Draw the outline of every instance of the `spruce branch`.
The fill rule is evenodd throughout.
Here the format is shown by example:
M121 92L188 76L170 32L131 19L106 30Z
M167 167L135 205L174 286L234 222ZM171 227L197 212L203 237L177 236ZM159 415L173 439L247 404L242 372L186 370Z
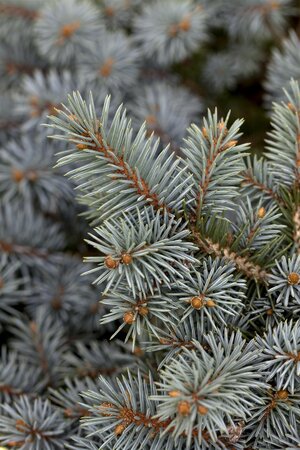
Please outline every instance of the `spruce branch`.
M135 376L128 372L127 377L123 377L117 381L117 385L111 384L104 378L100 376L99 383L99 391L94 392L92 391L84 393L84 398L90 402L86 405L91 415L83 419L82 427L92 431L96 424L97 434L101 439L103 448L109 448L110 442L114 442L114 447L117 449L132 447L132 435L136 438L132 448L136 449L144 443L151 442L150 446L153 450L156 445L160 445L159 432L167 426L168 422L162 422L155 418L155 408L154 403L149 400L150 395L155 394L156 390L151 374L148 375L147 379L144 380L139 370ZM170 449L170 446L167 441L165 448ZM93 406L88 405L93 401Z
M203 125L202 130L194 124L188 129L187 137L184 141L185 145L182 149L190 170L193 173L196 193L195 210L196 217L200 216L209 210L213 212L222 211L232 207L234 201L237 196L237 191L240 173L243 167L243 154L248 148L248 144L236 145L241 135L239 129L243 121L239 120L235 121L232 126L228 128L229 113L225 119L219 119L216 109L214 113L208 112L207 118L203 118Z
M276 295L274 298L270 295L252 300L250 304L250 309L246 317L256 329L259 334L263 326L264 330L277 325L286 318L290 311L281 304L276 302Z
M139 371L136 376L129 373L118 380L116 385L100 377L99 392L85 392L84 397L90 401L86 406L89 410L89 416L83 419L83 427L101 439L103 448L110 448L112 442L115 449L128 449L130 445L137 450L144 442L152 450L156 448L165 448L169 450L173 448L184 449L192 442L195 449L205 448L226 449L232 438L233 430L237 431L237 424L231 420L236 414L240 417L248 414L249 405L259 403L256 395L250 390L247 383L252 383L251 389L259 388L263 385L258 381L259 374L255 373L253 363L258 354L247 348L239 335L229 337L226 332L218 344L212 334L207 337L207 342L211 350L208 354L199 343L195 342L196 351L184 349L182 355L173 360L160 374L161 379L158 392L150 374L144 379ZM210 398L219 396L220 400L212 405ZM190 424L182 428L182 423L187 421L188 416ZM229 418L229 424L221 422ZM196 352L201 354L202 358L197 357ZM229 397L225 401L227 389ZM196 414L192 412L195 404ZM211 382L206 384L210 376ZM89 406L92 399L93 407ZM236 398L232 391L236 391ZM188 370L189 377L184 369ZM131 442L134 435L134 444ZM236 377L238 373L238 384Z
M45 318L50 318L59 323L69 331L72 332L74 324L77 320L87 319L88 313L93 314L93 309L98 312L99 293L92 286L93 277L86 277L85 283L82 283L81 275L86 268L79 258L65 256L56 259L55 266L51 267L51 271L42 270L40 274L36 274L31 282L32 290L30 297L24 302L26 310L33 319L41 316Z
M184 200L192 205L191 195L197 190L197 185L191 175L184 178L184 174L187 168L182 160L167 158L167 149L152 161L156 167L152 169L150 179L148 167L149 155L147 165L144 156L150 149L152 139L145 139L145 128L141 128L132 143L130 125L121 109L118 110L107 132L107 126L109 106L108 99L104 104L102 118L98 121L92 99L89 106L83 101L78 93L69 98L70 108L65 108L65 112L60 112L58 117L52 116L53 127L67 134L53 137L74 142L80 151L61 157L59 165L81 162L81 166L68 174L81 183L80 188L84 194L80 200L89 205L92 210L91 217L96 219L92 223L99 223L99 210L103 219L112 214L118 214L120 203L128 211L133 210L136 205L143 206L145 200L157 208L164 207L169 211L181 212ZM206 126L212 126L214 130L208 140L200 132L205 158L209 158L210 151L216 159L210 166L213 174L203 175L207 183L206 190L211 185L211 192L208 191L207 211L220 201L224 210L235 199L239 182L238 175L243 167L241 152L246 149L246 145L236 146L236 140L240 135L238 130L241 122L237 121L228 131L226 126L227 121L219 121L216 112L213 117L210 113ZM224 256L235 261L237 266L249 276L259 279L265 279L265 271L256 264L247 260L247 256L240 256L225 248L223 253L218 253L217 256ZM191 171L195 171L192 164L193 158L197 157L195 145L187 162ZM197 228L193 233L197 243L207 250L207 246L199 236ZM234 178L225 163L229 158L236 167ZM112 173L109 177L109 184L105 183L107 174L115 168L118 173L117 177ZM171 179L167 186L162 179L163 169L168 170L163 179ZM129 184L130 188L125 191L122 187L123 183ZM209 253L214 253L214 249L208 248ZM223 151L228 153L227 157L222 156ZM234 184L234 189L228 187L230 183ZM164 202L160 201L160 196L164 197ZM161 161L166 158L166 162L162 165ZM202 196L199 190L198 201ZM154 185L156 192L151 193ZM114 136L115 142L109 142ZM141 168L140 175L136 168ZM217 180L221 180L220 188ZM199 176L196 170L195 178ZM95 176L101 173L105 176ZM94 163L93 152L96 158Z
M127 90L133 86L137 81L139 70L139 62L141 55L137 48L133 47L132 39L124 33L120 31L109 32L107 30L97 41L95 46L88 52L84 53L78 58L80 67L78 71L79 78L84 80L92 86L94 90L101 89L115 94L121 90Z
M50 395L50 399L54 404L59 406L63 413L64 417L74 420L75 424L82 416L89 416L89 410L79 404L83 401L81 394L83 392L94 390L93 391L97 390L98 382L88 377L84 378L76 378L72 379L68 378L64 380L64 387L57 389L49 388Z
M144 5L141 13L134 22L134 36L145 56L149 58L155 58L158 63L163 66L185 59L190 54L196 50L206 39L207 15L203 4L195 4L189 0L180 1L176 0L169 0L157 1Z
M21 83L20 90L14 96L14 111L16 115L22 119L24 129L28 130L34 128L46 119L47 115L52 114L56 114L55 108L58 108L62 102L66 97L66 93L72 91L76 86L78 82L76 78L67 70L60 72L54 68L46 72L41 70L35 70L32 74L24 76Z
M2 221L0 229L0 251L6 260L12 263L21 262L20 268L23 274L28 275L28 271L35 267L37 269L43 264L53 263L65 246L64 234L60 225L44 218L41 214L34 214L32 205L28 204L25 210L19 202L14 202L11 204L0 204L1 218Z
M285 227L286 226L279 222L281 215L280 211L276 206L266 207L268 208L263 207L261 201L256 205L251 201L249 197L241 198L236 211L236 218L234 224L234 234L235 238L230 246L233 250L238 249L240 254L247 253L251 254L256 253L256 258L259 259L259 253L265 249L270 249L271 246L274 247L273 243L280 238Z
M86 343L79 340L74 342L73 347L65 355L65 359L67 366L67 375L72 378L76 377L81 379L85 377L96 379L101 375L108 376L113 378L125 370L136 364L136 358L134 354L126 353L122 347L117 343L109 343L105 341L99 347L99 342L94 339Z
M154 336L157 340L161 334L161 329L169 323L177 323L177 316L175 312L178 307L171 302L169 289L161 290L155 289L153 293L149 292L145 289L146 293L140 293L135 297L127 284L121 284L118 289L110 292L102 297L101 303L110 307L110 311L101 318L100 323L105 324L114 321L121 321L121 323L111 337L111 339L117 335L125 326L128 330L125 339L126 343L131 337L133 352L135 347L137 338L145 335Z
M159 363L158 370L167 365L172 358L175 357L182 352L183 348L186 348L190 350L195 349L196 345L195 343L200 342L204 347L204 335L209 331L206 327L207 323L203 321L194 321L192 316L190 314L186 319L181 321L177 324L167 324L166 330L161 330L160 335L159 342L152 341L143 343L143 347L146 351L153 352L163 352L163 357Z
M35 47L34 47L27 40L21 40L21 42L16 42L12 41L8 42L4 41L3 45L0 48L0 80L7 88L19 86L21 82L23 75L33 74L34 70L39 69L43 70L47 66L46 61L39 57Z
M211 238L202 236L200 232L194 227L193 236L200 250L209 255L223 259L228 262L234 264L238 271L239 271L245 276L250 279L253 279L263 283L267 282L267 273L265 269L251 261L248 256L242 256L235 252L231 250L230 246L223 245L217 242L214 242Z
M26 396L24 396L14 402L13 406L6 404L2 405L0 420L0 442L11 447L16 447L25 450L31 448L34 450L44 448L48 450L55 450L62 447L68 440L69 434L68 423L64 422L60 411L52 406L49 401L41 398L32 399Z
M106 98L100 120L98 120L93 101L91 96L89 105L85 103L78 92L69 97L69 108L64 107L64 111L58 111L58 117L51 115L52 127L64 133L52 137L76 144L78 150L62 157L59 161L59 165L74 163L81 163L81 168L72 170L68 175L75 179L79 184L79 188L82 192L82 201L93 209L92 216L94 223L117 214L123 206L128 211L132 210L139 206L150 204L157 209L165 208L171 211L182 210L184 201L192 187L191 177L188 173L187 167L182 160L169 153L168 147L157 156L158 141L154 141L153 137L146 138L146 130L144 124L140 129L133 140L131 122L126 118L126 114L122 107L118 109L109 127L108 123L110 99Z
M253 46L251 40L235 40L228 43L230 44L220 51L214 51L209 57L205 63L202 72L203 80L212 95L216 93L220 94L228 90L233 90L237 88L239 84L255 77L260 71L264 58L264 52L262 48L257 46ZM205 6L213 9L214 5L208 4ZM219 7L221 9L221 1Z
M3 203L18 201L24 201L29 204L33 205L43 211L52 212L56 212L67 208L74 198L72 186L63 176L61 172L52 168L55 162L55 156L56 148L47 141L26 136L22 136L21 138L9 141L0 149L0 192Z
M290 0L278 0L274 1L270 0L234 0L227 9L225 6L225 21L231 36L242 39L248 39L250 35L252 40L266 40L272 38L279 43L282 39L289 16L295 15L295 9Z
M259 158L255 155L253 159L247 158L246 165L246 170L241 173L242 179L241 184L243 195L248 196L254 200L260 201L264 204L263 200L272 204L275 202L277 204L282 201L277 190L278 186L274 183L274 179L272 171L270 169L269 162L263 158L257 159Z
M282 256L281 260L276 262L276 265L272 271L272 273L269 278L270 288L269 286L268 292L273 294L276 293L276 303L282 303L285 307L289 307L294 306L300 303L300 289L299 285L300 279L300 256L295 254L291 258L287 258L284 256Z
M138 10L139 12L139 7L143 2L140 0L103 0L99 6L101 7L101 11L107 24L107 28L116 28L132 26L132 22L135 15Z
M300 265L299 260L300 236L300 143L299 30L293 0L148 0L48 0L0 0L0 262L0 334L5 343L0 350L0 447L27 450L246 450L278 450L298 448L300 436L300 335ZM245 108L254 121L245 128L260 148L261 129L265 126L260 78L266 69L266 107L271 100L285 100L275 104L265 155L261 158L249 155L240 130L243 121L220 115L231 96L233 110ZM50 114L52 139L60 139L60 144L46 143L40 123ZM200 118L203 105L221 105ZM89 264L85 264L75 256L84 255ZM121 340L106 342L109 335ZM285 40L289 26L295 28ZM128 118L123 101L133 120Z
M158 416L160 420L171 419L166 430L170 430L176 439L184 432L187 437L187 445L191 445L192 437L198 440L200 444L204 439L203 434L204 430L213 442L217 441L219 435L228 435L228 424L234 426L233 418L237 417L246 419L247 415L250 415L249 409L260 402L253 390L262 386L259 373L255 373L255 361L258 355L247 347L239 334L229 336L226 330L223 337L219 343L212 333L206 336L206 341L211 351L206 350L199 344L195 342L196 350L183 349L182 355L172 361L160 372L161 380L158 384L161 394L152 398L158 402Z
M295 185L299 189L300 181L299 167L300 161L300 124L299 120L300 102L300 93L298 81L291 80L289 87L289 91L285 90L286 102L281 104L275 104L271 122L273 130L268 133L266 152L266 156L270 162L275 182L288 187Z
M280 323L276 328L269 328L263 337L257 336L256 341L257 348L263 349L261 355L263 362L262 371L266 372L266 381L275 386L277 390L287 390L293 395L298 388L300 379L300 321L294 323L285 321Z
M145 295L149 291L154 295L154 287L159 290L162 284L170 288L171 284L189 273L189 264L197 263L197 259L193 256L193 251L197 249L194 244L188 240L189 232L185 223L181 220L177 220L166 212L156 211L152 208L137 211L136 218L128 213L123 219L106 221L101 227L95 229L97 235L92 235L93 239L86 241L98 250L102 256L89 257L85 260L94 263L98 263L98 267L88 272L101 271L100 275L94 282L99 283L107 282L103 293L107 293L112 286L116 289L121 282L126 280L134 296L139 292Z
M11 136L18 128L21 124L20 117L17 116L12 105L14 105L13 97L11 93L0 93L0 101L2 106L0 110L0 141L1 145L7 142L7 141Z
M0 395L1 405L4 403L11 404L13 400L17 399L21 396L26 394L30 395L33 391L37 394L41 393L45 386L42 371L35 367L30 366L27 362L21 361L16 352L10 351L4 346L1 347L0 366Z
M163 81L155 81L150 84L144 84L136 90L131 101L126 104L129 112L133 120L134 128L138 129L142 122L146 121L147 132L150 136L152 132L160 139L162 148L170 143L170 148L179 153L182 139L186 134L186 130L190 123L197 120L197 116L202 110L202 106L201 101L185 88Z
M32 290L28 285L28 278L20 275L20 269L21 265L17 262L12 262L11 264L7 264L7 259L4 254L0 254L0 322L6 322L7 318L7 314L14 314L15 312L14 308L22 300L26 300L30 297Z
M226 262L217 258L213 260L210 256L208 259L203 261L198 270L191 271L190 278L186 281L179 281L179 291L174 293L175 298L177 297L183 311L178 311L179 316L183 322L189 315L193 316L195 322L200 322L202 327L207 330L211 327L216 330L219 326L226 325L230 320L230 316L236 316L240 311L245 300L246 283L243 279L239 279L234 276L235 268L234 264Z
M297 390L293 395L287 390L281 389L276 391L272 386L268 386L260 397L263 403L256 405L252 412L252 416L246 428L248 442L253 442L254 446L263 449L267 442L276 442L281 444L281 449L288 436L293 440L297 434L297 429L299 421L299 408L300 394ZM293 445L289 439L288 446Z
M88 51L91 44L95 37L100 35L103 29L100 11L96 8L88 1L84 0L80 2L73 0L66 0L63 5L59 0L55 0L50 3L45 5L40 11L39 16L35 23L34 29L36 34L39 51L55 64L62 66L71 65L75 62L79 53Z
M283 41L279 48L273 48L272 55L267 71L267 78L264 84L265 89L267 90L265 97L267 104L271 106L272 101L279 102L285 99L285 95L282 89L283 88L290 90L289 84L291 79L300 80L299 60L300 62L299 49L300 40L295 31L291 30L288 36Z
M43 375L46 384L54 386L58 385L61 381L66 372L66 366L65 357L67 340L61 327L50 318L43 318L40 314L35 321L31 321L27 318L23 316L12 318L9 326L9 330L13 336L10 347L17 353L21 361L35 367L37 371L41 371Z

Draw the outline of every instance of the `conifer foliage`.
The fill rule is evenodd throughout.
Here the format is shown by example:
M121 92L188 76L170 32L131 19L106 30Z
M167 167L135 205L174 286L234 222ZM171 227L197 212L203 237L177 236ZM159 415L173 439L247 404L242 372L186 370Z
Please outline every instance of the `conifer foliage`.
M298 32L285 30L297 20L297 7L291 0L242 0L209 2L205 0L125 0L50 0L0 0L0 86L1 90L0 135L0 444L6 450L101 450L285 450L300 448L300 77L296 70ZM260 106L271 118L264 151L259 157L243 135L244 120L214 107L206 94L213 87L220 102L225 89L233 90L265 69L265 75L260 87ZM244 61L249 39L252 43L253 61ZM227 49L219 46L219 38L226 40ZM217 74L220 60L224 76ZM186 76L186 67L197 75ZM263 68L266 57L271 62Z

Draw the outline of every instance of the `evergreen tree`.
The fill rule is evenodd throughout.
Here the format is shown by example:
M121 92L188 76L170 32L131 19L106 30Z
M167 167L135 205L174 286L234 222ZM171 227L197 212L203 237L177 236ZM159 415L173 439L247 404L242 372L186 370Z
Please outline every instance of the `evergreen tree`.
M205 0L65 0L0 0L0 293L0 444L7 450L105 449L110 450L253 450L294 449L300 448L300 85L296 1L242 0L209 2ZM238 95L248 95L249 84L260 98L246 118L247 138L251 136L251 113L265 110L272 120L262 156L242 137L243 121L221 110Z

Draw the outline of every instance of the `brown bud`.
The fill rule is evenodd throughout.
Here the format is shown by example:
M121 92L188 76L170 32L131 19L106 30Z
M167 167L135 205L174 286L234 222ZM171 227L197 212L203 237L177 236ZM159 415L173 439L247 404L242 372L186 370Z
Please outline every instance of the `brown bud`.
M128 311L124 313L123 317L123 321L127 324L132 324L135 320L135 316L133 312L132 311Z
M277 397L281 400L285 400L287 399L289 394L287 390L279 390L277 393Z
M133 351L133 354L137 356L142 356L144 353L142 349L141 348L141 347L136 346Z
M18 169L13 169L11 173L12 175L13 180L18 183L22 181L24 179L24 175L23 171L22 171Z
M263 207L259 208L259 209L257 213L258 218L260 218L261 219L265 217L266 213L266 211L264 207Z
M156 125L157 121L156 117L152 114L148 114L150 115L146 116L145 120L148 126L152 127Z
M109 17L113 17L115 14L115 9L113 7L109 6L107 7L105 7L104 10L104 14Z
M93 304L92 304L89 309L92 315L93 314L97 314L99 309L99 304L98 302Z
M224 149L228 149L233 147L236 146L236 145L238 141L236 140L232 140L230 141L224 145Z
M183 416L188 416L190 413L190 406L189 402L185 401L180 401L177 406L178 413Z
M51 302L51 305L54 310L60 310L62 307L62 301L60 296L57 296L53 298Z
M121 261L126 265L127 265L131 264L133 259L132 255L128 253L124 253L121 257Z
M196 296L191 299L191 305L194 309L198 310L202 308L203 306L203 296Z
M202 133L204 137L204 138L208 139L209 136L206 128L204 127L202 127Z
M287 105L290 110L294 112L296 111L296 109L295 105L290 102L288 102Z
M178 391L174 390L170 391L169 390L168 394L170 397L175 398L180 396L182 394Z
M110 57L104 62L105 63L101 66L100 70L100 74L104 77L109 77L112 71L112 70L114 63L114 59Z
M76 146L78 150L83 150L88 148L88 145L86 144L77 144Z
M140 306L138 309L138 311L141 316L145 316L148 315L149 311L149 309L145 306Z
M31 321L29 325L31 332L35 334L38 332L38 328L36 322L32 321Z
M61 28L60 33L61 37L66 38L68 38L72 36L80 27L80 21L74 21L74 22L67 24L66 24Z
M118 425L117 425L114 431L117 436L121 434L122 434L126 427L124 426L126 425L120 424Z
M178 25L179 30L184 31L182 32L186 32L189 31L191 27L191 23L190 18L186 17L187 18L183 18L181 22Z
M206 301L206 306L209 307L215 307L216 305L216 304L213 300L209 299Z
M114 259L111 255L110 255L105 258L105 264L108 269L114 269L118 267L119 263L119 261Z
M198 407L198 411L200 415L206 415L208 412L208 408L203 405L199 405Z
M57 108L57 105L53 104L49 104L47 108L50 115L56 116L60 113L59 112Z
M272 10L276 10L280 8L280 5L278 1L271 1L270 3L270 7Z
M288 283L291 285L297 285L299 282L300 278L299 274L298 274L294 272L293 272L288 275Z
M219 121L218 126L219 133L220 133L224 132L222 133L227 134L228 131L225 124L224 120L223 119Z
M270 309L266 310L266 314L270 316L273 315L273 309L272 308L268 308Z

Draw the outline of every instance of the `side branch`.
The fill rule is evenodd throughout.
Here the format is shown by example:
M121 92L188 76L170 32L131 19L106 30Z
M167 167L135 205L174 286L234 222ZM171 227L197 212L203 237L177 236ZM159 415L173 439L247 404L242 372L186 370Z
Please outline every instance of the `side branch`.
M97 141L94 146L88 144L77 144L77 148L80 150L89 149L101 153L115 166L119 168L116 173L121 174L131 182L131 186L133 186L138 194L143 197L156 209L164 208L170 213L169 207L164 203L160 202L159 198L157 194L152 192L146 181L140 177L135 169L129 167L122 156L117 156L114 152L113 148L106 146L103 142L101 134L97 133L96 135Z
M120 436L132 423L137 427L143 426L151 431L151 437L153 438L158 434L162 432L172 433L175 429L169 426L173 419L169 419L162 421L156 418L145 414L139 411L134 411L133 409L126 406L118 407L118 406L108 402L104 402L99 407L99 411L102 416L111 417L121 422L115 428L114 433L116 437ZM226 436L221 436L218 438L218 442L227 444L230 443L230 435ZM210 436L207 430L203 430L201 434L206 443L210 441ZM198 439L199 433L198 427L192 430L192 436L196 439ZM176 396L176 391L169 391L169 396ZM181 436L185 437L187 433L183 432Z
M250 172L245 172L241 173L241 175L244 179L241 184L243 186L251 185L267 195L267 196L271 198L279 204L283 203L282 202L282 201L276 193L271 189L262 183L261 183L254 178Z
M213 254L214 256L222 258L235 264L237 270L243 273L248 278L264 283L266 283L268 274L263 268L257 265L252 262L245 256L240 256L235 252L231 251L231 249L227 247L222 247L219 243L215 243L210 239L202 239L199 232L195 230L192 231L194 240L201 250L208 254Z
M199 186L199 192L197 200L197 209L198 211L204 200L208 190L212 175L212 170L214 166L215 162L220 154L229 149L236 146L237 142L236 140L228 142L226 145L220 145L217 151L213 154L211 158L208 158L207 163L205 170L204 180ZM219 123L222 131L224 128L224 136L226 135L227 131L223 122ZM204 137L207 132L204 127L203 131ZM215 145L217 144L217 140L215 137Z

